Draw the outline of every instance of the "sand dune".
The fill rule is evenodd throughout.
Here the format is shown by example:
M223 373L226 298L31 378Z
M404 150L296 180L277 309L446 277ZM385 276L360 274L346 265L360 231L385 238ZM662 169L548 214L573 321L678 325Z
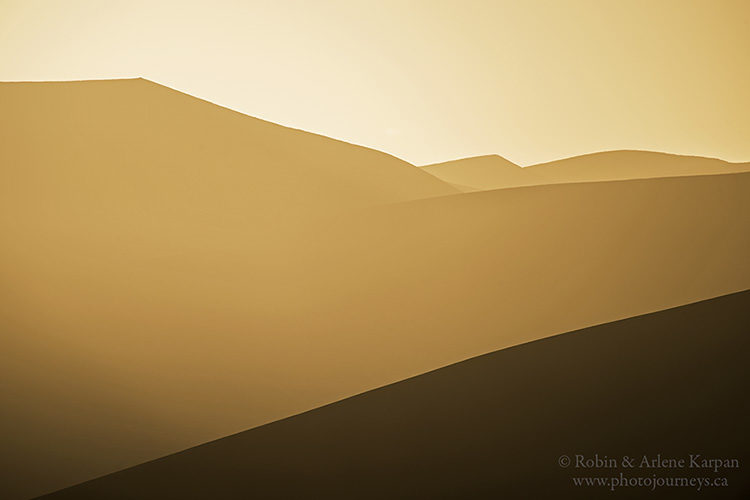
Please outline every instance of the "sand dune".
M698 175L706 175L745 172L750 171L750 163L731 163L716 159L645 151L629 151L625 150L595 153L524 167L520 167L497 155L480 156L446 162L422 167L425 171L465 192L542 184L630 179Z
M82 196L93 197L94 188L101 196L133 196L136 201L158 192L175 203L198 205L221 197L225 210L254 210L244 216L263 220L261 215L281 219L288 211L319 212L449 194L456 191L407 163L381 152L249 117L143 79L68 82L0 83L0 100L3 109L2 134L4 144L0 158L3 164L23 171L23 176L11 169L15 183L36 181L41 197L48 186L77 188Z
M744 402L750 383L745 357L750 344L750 291L569 333L481 356L287 419L238 434L53 494L49 499L116 498L428 498L679 498L748 498L750 481L743 469L674 469L622 468L622 456L632 457L639 466L643 457L677 459L697 454L707 458L736 458L743 468L750 456L750 438L746 430L750 409ZM572 477L619 477L621 472L628 478L727 478L727 486L681 487L637 487L575 486ZM616 459L618 468L577 468L575 455ZM559 457L565 455L574 461L566 469L559 466Z
M543 183L542 179L530 173L519 166L497 155L485 155L434 164L420 167L424 170L464 192L539 184Z
M67 84L0 84L4 115L2 135L11 139L1 149L0 246L0 306L2 405L1 497L18 498L44 493L477 355L533 339L748 288L750 243L750 174L724 175L533 187L434 197L455 191L408 164L381 153L249 118L144 81Z

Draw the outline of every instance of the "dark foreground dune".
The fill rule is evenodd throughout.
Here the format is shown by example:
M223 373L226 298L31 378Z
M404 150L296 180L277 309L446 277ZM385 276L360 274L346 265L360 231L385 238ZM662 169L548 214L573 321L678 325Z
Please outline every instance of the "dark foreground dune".
M748 498L750 479L747 471L750 448L748 392L750 385L745 356L750 345L750 292L746 291L681 307L580 330L484 355L289 418L69 488L45 497L50 499L161 498L616 498ZM575 468L576 454L613 458L647 456L680 459L696 453L703 457L738 459L739 468L710 469ZM574 486L572 477L619 477L621 472L627 477L726 478L728 487L661 487L653 492L643 487L619 487L612 493L602 486ZM564 454L574 462L565 469L558 464Z

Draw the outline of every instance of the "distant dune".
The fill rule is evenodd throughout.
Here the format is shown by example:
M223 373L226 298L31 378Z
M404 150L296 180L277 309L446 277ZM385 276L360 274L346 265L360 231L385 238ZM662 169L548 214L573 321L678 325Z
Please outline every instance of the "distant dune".
M126 81L0 85L2 138L9 138L0 149L0 329L2 333L0 437L2 441L0 497L23 498L50 491L290 415L461 360L534 339L750 288L750 173L542 186L462 194L413 166L385 154L250 118L146 81Z
M479 156L430 165L422 167L425 171L465 192L534 185L573 182L582 182L644 178L734 173L750 171L750 163L731 163L716 159L645 151L607 151L558 160L522 168L497 155Z
M424 170L464 192L539 184L543 183L540 178L526 171L519 166L497 155L487 155L445 162L421 167Z
M743 468L750 458L750 437L746 431L750 408L744 402L750 387L750 375L746 367L746 354L750 346L750 291L552 337L478 357L293 417L200 446L50 495L48 499L143 498L319 498L338 499L531 498L536 499L613 498L748 498L750 480ZM619 478L621 473L629 478L727 478L727 487L637 487L575 486L573 477ZM691 454L706 458L735 458L741 468L693 469L640 468L642 457L689 460ZM617 468L576 468L577 455L617 460ZM632 457L636 467L622 467L622 456ZM568 467L560 467L561 456L570 459Z

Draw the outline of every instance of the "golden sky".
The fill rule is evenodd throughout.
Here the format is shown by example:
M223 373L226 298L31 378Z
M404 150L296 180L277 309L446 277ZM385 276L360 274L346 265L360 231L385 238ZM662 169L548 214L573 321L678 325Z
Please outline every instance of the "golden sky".
M0 0L0 80L69 80L141 76L254 116L383 150L419 165L494 152L523 165L584 153L612 149L645 149L718 157L732 161L750 161L750 3L746 0L548 0L499 1L309 0L290 1L190 0Z

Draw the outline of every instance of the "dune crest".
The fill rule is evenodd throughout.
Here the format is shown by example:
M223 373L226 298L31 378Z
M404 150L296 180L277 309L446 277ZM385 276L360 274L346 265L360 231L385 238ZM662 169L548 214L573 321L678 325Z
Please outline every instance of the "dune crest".
M228 211L244 210L258 219L273 206L277 223L293 213L330 213L337 210L451 194L455 190L406 162L381 152L257 119L182 93L144 79L61 82L0 83L0 100L4 115L0 131L7 146L0 151L0 162L17 169L24 165L23 174L15 182L31 182L35 174L72 187L89 181L101 183L97 187L102 196L144 196L147 191L160 191L177 203L211 202L213 197L221 198ZM93 196L89 191L81 188L81 196Z
M519 166L497 155L481 156L450 161L421 167L425 171L465 192L503 187L509 187L535 184L534 176L530 176Z

